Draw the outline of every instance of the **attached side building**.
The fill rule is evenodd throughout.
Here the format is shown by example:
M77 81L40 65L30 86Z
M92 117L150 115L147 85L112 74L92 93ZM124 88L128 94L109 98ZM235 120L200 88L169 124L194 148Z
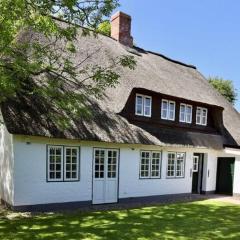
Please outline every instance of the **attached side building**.
M49 112L54 107L49 103L42 102L35 96L19 96L2 104L1 109L5 125L1 127L0 168L0 196L3 201L17 210L38 210L80 206L86 204L101 204L133 200L137 198L160 198L167 195L171 197L194 193L203 194L216 192L236 195L240 194L240 116L230 103L229 103L209 85L206 79L197 71L196 67L170 59L162 55L134 47L130 31L131 27L131 17L121 12L112 17L112 38L100 35L96 38L92 36L79 37L75 44L79 47L73 59L77 63L81 62L89 52L94 53L85 64L107 64L111 58L127 54L135 57L138 65L134 71L119 69L121 77L120 84L114 89L108 89L101 100L89 99L89 106L94 114L90 120L73 119L70 129L60 130L49 117ZM42 41L40 36L37 41Z

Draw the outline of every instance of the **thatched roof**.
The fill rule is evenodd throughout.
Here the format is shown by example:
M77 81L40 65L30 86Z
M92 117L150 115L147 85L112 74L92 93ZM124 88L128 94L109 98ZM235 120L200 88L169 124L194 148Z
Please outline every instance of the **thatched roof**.
M53 137L86 140L90 140L107 142L161 145L174 145L217 148L222 148L223 144L236 145L240 145L240 116L230 103L229 103L218 93L212 88L202 74L193 66L174 61L159 54L154 53L138 48L127 48L114 40L108 37L100 35L96 38L93 36L81 37L80 34L76 42L77 52L73 58L76 63L80 62L86 57L86 53L93 56L88 58L86 64L102 64L103 66L109 62L112 57L123 55L133 55L137 62L137 66L134 71L120 68L118 70L121 75L120 84L114 89L107 89L103 99L91 102L91 105L94 110L94 117L89 121L79 119L73 121L71 128L64 131L60 130L56 126L47 116L47 111L49 111L49 106L39 106L39 101L32 99L25 100L17 98L7 102L2 107L2 113L8 129L10 133L15 134ZM224 108L223 117L226 130L226 136L212 135L201 133L186 132L182 133L175 129L158 129L157 133L131 124L119 114L124 107L129 96L134 88L141 88L168 95Z

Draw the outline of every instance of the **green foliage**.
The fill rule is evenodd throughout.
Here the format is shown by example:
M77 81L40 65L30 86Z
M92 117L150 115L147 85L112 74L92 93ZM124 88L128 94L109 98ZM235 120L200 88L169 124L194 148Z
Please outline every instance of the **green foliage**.
M75 211L66 213L51 213L30 215L18 213L4 212L0 213L0 239L5 240L65 240L78 240L83 239L100 240L134 240L132 239L157 240L165 239L174 240L195 240L199 239L204 240L214 240L225 239L240 240L239 224L240 218L239 216L240 206L222 202L215 200L210 201L203 201L188 203L173 204L132 209L110 211L86 212Z
M234 104L237 99L237 92L234 87L233 82L230 80L225 80L221 78L217 77L211 77L208 79L210 84L222 95L231 103Z
M103 34L107 36L111 36L111 26L110 21L102 21L104 22L100 23L97 29L99 33Z
M73 60L76 52L76 47L74 43L76 36L79 32L79 26L85 27L81 30L82 37L97 32L97 28L103 20L110 16L111 12L119 5L117 0L106 0L102 1L94 0L68 0L60 1L56 0L52 1L46 0L0 0L0 27L1 31L0 38L0 104L21 94L27 96L36 95L55 105L56 111L62 109L66 113L57 117L53 113L49 113L50 117L55 118L57 124L66 127L72 118L84 117L88 111L85 102L88 96L101 97L104 91L108 87L115 87L120 76L115 72L119 66L133 69L135 64L135 60L128 56L120 56L116 59L112 59L112 64L106 66L96 65L91 67L80 63L76 65Z

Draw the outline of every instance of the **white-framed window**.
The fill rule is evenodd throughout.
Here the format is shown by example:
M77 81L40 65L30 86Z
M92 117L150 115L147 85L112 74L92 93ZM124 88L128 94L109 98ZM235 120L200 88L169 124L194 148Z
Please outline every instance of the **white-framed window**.
M185 161L185 153L181 153L169 152L168 154L167 171L167 177L170 178L177 178L184 177Z
M152 100L151 96L147 96L139 94L136 94L135 110L135 114L141 116L151 117Z
M79 159L79 151L78 153L79 148L77 147L65 147L65 159L64 163L65 169L65 179L66 181L70 181L77 180L78 179Z
M193 170L191 171L195 172L198 172L199 160L199 156L194 156L193 159Z
M162 101L161 108L161 118L165 120L169 120L174 121L175 119L175 105L176 105L174 101L171 101L163 99Z
M185 104L181 103L180 106L180 112L179 121L185 123L190 123L191 125L192 121L192 106L190 105Z
M51 145L47 146L47 181L74 181L79 180L79 148L77 147L63 146L62 146Z
M196 116L196 123L197 125L201 125L206 126L207 124L208 109L206 108L201 107L197 107Z
M160 178L161 176L161 172L160 174L161 168L161 152L155 151L141 151L140 168L140 178Z

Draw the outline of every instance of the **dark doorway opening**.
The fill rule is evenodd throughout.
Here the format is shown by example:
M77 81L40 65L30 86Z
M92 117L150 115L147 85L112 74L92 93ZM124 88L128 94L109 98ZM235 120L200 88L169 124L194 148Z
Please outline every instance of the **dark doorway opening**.
M202 192L202 185L203 173L204 155L203 153L194 153L193 159L192 176L192 193L197 194L203 193Z
M233 193L233 186L234 170L235 158L218 158L217 177L216 192L222 194L232 195Z

